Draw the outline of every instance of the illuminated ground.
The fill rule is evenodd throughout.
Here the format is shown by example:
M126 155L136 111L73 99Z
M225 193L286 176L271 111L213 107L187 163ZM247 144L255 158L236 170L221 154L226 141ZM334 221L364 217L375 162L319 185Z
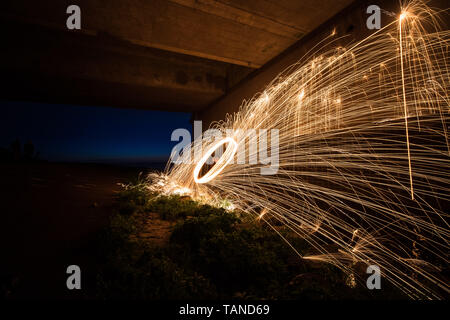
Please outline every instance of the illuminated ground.
M144 184L137 184L119 194L116 214L111 221L110 227L103 232L99 243L101 262L99 266L95 297L105 299L274 299L312 299L316 300L331 299L406 299L398 291L383 282L383 290L376 292L367 289L364 283L354 283L340 270L328 264L303 260L287 245L282 241L281 237L262 222L241 214L198 204L187 197L174 196L168 197L150 197ZM276 229L302 253L315 253L313 248L282 225L275 225ZM356 276L366 277L364 265L355 264L354 271Z

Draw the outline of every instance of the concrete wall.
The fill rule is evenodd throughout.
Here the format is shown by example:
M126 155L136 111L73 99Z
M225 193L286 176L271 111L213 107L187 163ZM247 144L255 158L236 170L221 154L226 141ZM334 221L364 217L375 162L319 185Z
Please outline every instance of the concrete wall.
M349 35L335 44L345 46L350 43L363 39L371 33L377 31L367 29L366 24L366 20L369 15L366 12L368 6L375 4L379 6L382 11L381 19L382 27L395 18L387 13L393 13L398 14L399 10L399 4L398 0L362 0L354 3L339 13L277 57L258 70L251 74L226 95L211 104L206 108L194 113L194 120L203 120L203 128L208 128L209 124L213 121L224 119L227 113L231 113L236 112L244 99L247 100L252 98L256 94L263 91L266 86L282 71L299 60L315 45L331 33L335 27L338 36ZM446 9L448 5L443 1L439 0L437 1L431 1L430 4L440 8Z

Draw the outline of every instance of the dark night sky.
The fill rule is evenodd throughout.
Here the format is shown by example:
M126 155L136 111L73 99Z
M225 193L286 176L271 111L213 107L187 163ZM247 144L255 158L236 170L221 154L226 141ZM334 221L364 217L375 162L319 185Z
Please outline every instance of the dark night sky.
M0 147L8 147L14 139L19 139L22 144L31 140L36 150L40 152L40 158L52 161L99 162L118 162L127 163L166 160L172 148L177 142L170 141L172 131L177 128L185 128L191 131L190 114L103 107L95 107L19 102L0 102Z

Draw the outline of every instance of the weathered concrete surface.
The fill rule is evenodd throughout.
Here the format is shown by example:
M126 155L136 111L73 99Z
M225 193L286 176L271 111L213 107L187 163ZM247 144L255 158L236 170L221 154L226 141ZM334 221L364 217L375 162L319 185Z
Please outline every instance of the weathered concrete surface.
M399 11L399 4L397 0L361 0L355 2L300 40L291 47L258 70L252 73L229 92L206 108L194 113L194 119L203 120L203 127L205 131L211 122L224 119L227 113L230 114L237 111L244 100L249 100L256 94L262 92L269 83L280 73L288 67L296 63L307 54L310 49L326 37L330 35L335 27L337 37L346 36L333 44L336 46L345 46L360 40L372 33L375 30L368 30L366 26L366 20L369 15L365 12L368 6L374 4L378 5L384 12L381 16L381 20L382 26L391 21ZM443 9L448 8L448 3L443 0L433 0L428 3L432 7ZM390 15L386 14L387 11Z
M257 68L281 52L297 40L352 2L354 0L273 0L253 1L231 0L218 1L204 0L125 0L80 0L75 3L82 9L82 31L93 34L107 33L114 37L144 46L180 53ZM67 0L39 1L14 0L2 5L2 13L39 24L43 24L57 28L65 28L66 8L73 3Z
M75 104L102 105L137 108L160 109L174 111L192 111L205 105L224 94L228 85L228 75L234 68L241 69L245 68L183 55L142 47L117 40L106 35L90 35L13 22L3 20L0 24L2 41L7 44L0 52L0 68L3 78L7 80L1 91L1 98ZM13 26L14 32L9 31Z
M266 0L260 1L224 0L220 1L204 0L109 0L80 0L75 3L81 7L81 30L70 30L66 29L67 7L74 3L67 0L46 0L38 1L17 0L4 2L0 14L0 34L3 44L0 54L0 72L7 82L0 90L0 99L29 100L44 102L111 106L193 112L204 108L224 95L247 75L280 53L353 0Z

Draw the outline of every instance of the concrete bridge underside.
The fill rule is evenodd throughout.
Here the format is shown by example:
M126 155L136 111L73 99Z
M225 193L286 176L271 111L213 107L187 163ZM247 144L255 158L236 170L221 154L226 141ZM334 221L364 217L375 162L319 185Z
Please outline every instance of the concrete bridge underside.
M0 31L3 47L0 51L0 71L3 78L0 99L84 105L97 105L158 110L192 112L194 119L202 119L207 123L221 119L228 113L236 111L244 99L248 99L261 90L281 71L298 60L316 43L331 32L334 27L339 34L348 34L343 43L357 40L371 32L366 27L367 5L377 4L386 11L398 11L398 2L390 0L367 1L339 0L263 0L259 1L225 0L216 1L208 0L109 0L80 0L75 2L63 0L28 1L16 0L2 5L0 16ZM66 26L67 6L77 4L81 9L81 30L68 30ZM437 6L445 7L444 1L436 0Z

